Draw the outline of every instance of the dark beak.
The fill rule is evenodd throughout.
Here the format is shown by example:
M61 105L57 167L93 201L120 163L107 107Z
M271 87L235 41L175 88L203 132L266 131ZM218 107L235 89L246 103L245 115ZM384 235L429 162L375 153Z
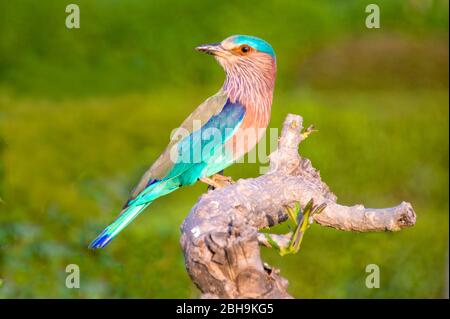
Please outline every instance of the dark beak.
M195 48L197 51L206 53L212 55L217 55L221 53L225 52L225 51L221 45L221 43L214 43L212 44L205 44L198 46Z

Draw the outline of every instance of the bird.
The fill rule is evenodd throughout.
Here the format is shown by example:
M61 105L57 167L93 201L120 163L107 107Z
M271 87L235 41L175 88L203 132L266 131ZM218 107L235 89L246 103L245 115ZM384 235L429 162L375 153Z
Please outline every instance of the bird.
M184 121L172 136L167 147L144 174L131 194L118 217L95 238L88 247L92 249L103 248L155 200L180 188L201 181L215 188L223 186L227 177L219 174L255 147L264 134L269 124L277 69L275 51L269 43L258 37L246 35L233 35L220 42L197 46L196 50L213 56L225 71L225 80L220 90L197 107Z

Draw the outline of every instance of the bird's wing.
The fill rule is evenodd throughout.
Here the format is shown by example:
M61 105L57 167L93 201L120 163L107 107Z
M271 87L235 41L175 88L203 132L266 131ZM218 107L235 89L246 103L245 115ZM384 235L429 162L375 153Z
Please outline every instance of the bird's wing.
M199 121L200 125L196 124L195 128L200 127L203 129L209 127L214 127L222 130L226 128L233 128L238 126L242 120L245 110L243 106L239 104L233 104L229 102L226 93L220 92L204 101L200 106L189 115L174 133L168 145L164 151L149 169L145 173L137 185L132 192L130 200L135 198L150 185L153 181L165 178L169 173L172 177L176 174L180 174L184 170L188 170L190 165L178 166L174 169L174 161L171 157L171 152L174 147L180 148L180 144L192 143L192 134L194 130L194 121ZM189 136L181 134L182 131L191 133ZM186 147L182 147L183 151L187 149ZM193 148L193 145L188 148ZM227 110L225 111L225 105Z

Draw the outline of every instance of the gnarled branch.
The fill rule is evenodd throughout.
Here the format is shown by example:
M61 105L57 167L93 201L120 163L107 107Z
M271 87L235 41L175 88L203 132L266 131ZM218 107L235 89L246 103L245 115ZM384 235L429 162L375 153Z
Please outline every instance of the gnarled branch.
M298 153L298 147L311 130L302 131L302 116L289 114L285 121L277 150L270 155L270 168L267 173L256 178L242 179L233 184L204 194L193 208L181 226L182 235L181 244L184 252L186 268L191 278L203 294L202 298L292 298L287 292L287 281L279 275L279 271L268 266L261 261L259 245L269 245L258 233L259 229L267 228L287 220L288 217L283 207L291 206L297 202L303 207L312 199L316 205L326 204L325 209L319 214L313 216L315 222L321 225L347 231L397 231L415 224L416 217L411 205L405 201L395 207L378 209L366 208L362 205L344 206L336 203L337 198L321 179L319 173L307 158L302 158ZM275 238L282 242L288 240L281 235Z

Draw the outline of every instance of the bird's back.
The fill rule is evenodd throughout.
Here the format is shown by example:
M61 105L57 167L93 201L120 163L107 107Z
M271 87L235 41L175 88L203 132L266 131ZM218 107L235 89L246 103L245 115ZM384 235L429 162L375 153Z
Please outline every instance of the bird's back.
M192 133L194 128L203 127L212 117L217 115L221 112L227 101L228 97L224 92L220 91L218 93L208 98L191 113L173 133L168 145L158 158L144 174L137 185L132 191L130 200L134 198L146 188L148 184L155 180L161 179L167 176L174 165L174 160L171 156L171 151L178 146L181 141L186 137L186 133Z

